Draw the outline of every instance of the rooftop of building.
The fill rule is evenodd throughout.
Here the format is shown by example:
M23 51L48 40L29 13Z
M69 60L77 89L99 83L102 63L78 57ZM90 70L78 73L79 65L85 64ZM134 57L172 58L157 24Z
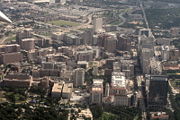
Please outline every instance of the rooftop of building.
M73 83L65 83L63 89L63 93L71 93L73 88Z
M0 48L5 47L17 46L21 46L17 44L7 44L5 45L0 45Z
M103 92L103 81L105 80L101 79L93 79L93 83L92 90L94 92Z
M63 84L59 83L54 83L53 87L52 88L52 92L61 92L62 90Z
M104 80L102 79L93 79L93 85L102 85Z
M22 41L34 41L36 39L32 38L24 38L26 39L22 39Z
M81 112L77 114L80 116L84 116L86 118L92 118L93 116L90 110L91 109L83 109L85 110L81 110Z
M127 82L126 84L126 82L125 73L121 72L114 72L113 71L112 76L111 80L112 79L111 85L115 87L126 87Z

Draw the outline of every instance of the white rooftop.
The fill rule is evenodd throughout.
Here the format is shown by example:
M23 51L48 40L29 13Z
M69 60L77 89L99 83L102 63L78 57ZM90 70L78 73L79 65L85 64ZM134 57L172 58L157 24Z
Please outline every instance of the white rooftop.
M112 83L111 81L112 85L112 86L121 87L126 87L126 83L125 74L122 72L113 72L112 75Z

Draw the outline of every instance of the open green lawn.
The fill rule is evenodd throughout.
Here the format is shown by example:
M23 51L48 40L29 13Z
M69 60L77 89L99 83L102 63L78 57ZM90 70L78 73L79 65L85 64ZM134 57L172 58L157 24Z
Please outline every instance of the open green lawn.
M50 21L47 23L59 26L63 26L61 27L66 26L77 26L81 24L79 23L70 21L60 20L56 20L54 21Z
M174 46L180 49L180 39L177 39L171 42L173 43L171 44L176 45Z
M117 25L121 24L122 20L120 19L118 20L113 21L109 24L113 25Z
M114 114L106 112L103 112L102 116L97 120L113 120L117 119L118 116Z
M16 36L15 35L11 35L8 39L5 40L8 41L16 40Z
M162 28L168 29L172 27L179 27L180 25L180 8L176 8L160 9L158 8L154 9L150 9L152 8L144 10L146 11L147 18L151 27L152 27L158 26Z
M163 2L176 3L180 3L180 1L178 0L152 0L156 2L158 1Z

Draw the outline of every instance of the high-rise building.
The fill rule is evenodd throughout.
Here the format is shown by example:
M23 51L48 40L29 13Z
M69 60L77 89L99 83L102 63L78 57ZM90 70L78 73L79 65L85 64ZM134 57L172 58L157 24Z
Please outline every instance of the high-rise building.
M31 38L32 37L31 30L23 30L25 31L17 32L16 35L16 41L19 45L20 44L22 39L29 38Z
M20 52L20 46L17 44L11 44L9 45L1 45L0 48L0 52L5 53L19 52Z
M94 27L94 31L95 33L102 32L103 32L103 27L102 29L103 23L103 19L101 18L94 18L93 23Z
M34 41L36 41L32 38L28 38L26 39L22 39L21 42L21 48L27 51L30 51L34 49L35 48L35 44Z
M105 97L108 97L110 94L110 87L109 83L106 83L105 90Z
M101 104L102 103L103 91L103 79L93 79L93 83L91 93L91 103L94 104Z
M108 37L104 40L104 49L108 51L109 52L114 52L116 50L117 40L115 36L112 35Z
M22 61L22 56L20 52L20 46L17 44L12 44L10 45L1 45L0 48L1 55L0 56L0 64L4 64L15 63Z
M147 75L146 78L146 84L147 100L148 106L149 108L160 109L166 105L167 104L167 100L168 86L168 80L167 76L161 75Z
M17 63L22 61L22 54L19 52L14 52L12 53L5 53L0 55L0 64L4 64Z
M143 48L141 51L140 57L140 61L142 69L144 74L150 74L150 60L153 56L153 50L148 48Z
M130 50L131 46L131 39L125 36L119 35L117 35L117 46L116 46L118 50L126 51Z
M127 95L115 95L114 98L114 105L119 106L129 106L130 105L130 101L131 95L130 97Z
M82 68L78 68L74 70L73 75L73 79L74 87L78 87L84 85L85 74L85 70Z

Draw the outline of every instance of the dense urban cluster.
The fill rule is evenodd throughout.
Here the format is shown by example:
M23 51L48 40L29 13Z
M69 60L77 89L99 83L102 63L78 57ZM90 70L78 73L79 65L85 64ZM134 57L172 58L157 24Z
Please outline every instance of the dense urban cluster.
M171 0L152 2L155 0L0 0L0 32L0 119L3 120L180 120L180 33L179 14L180 4L176 0L170 1Z

